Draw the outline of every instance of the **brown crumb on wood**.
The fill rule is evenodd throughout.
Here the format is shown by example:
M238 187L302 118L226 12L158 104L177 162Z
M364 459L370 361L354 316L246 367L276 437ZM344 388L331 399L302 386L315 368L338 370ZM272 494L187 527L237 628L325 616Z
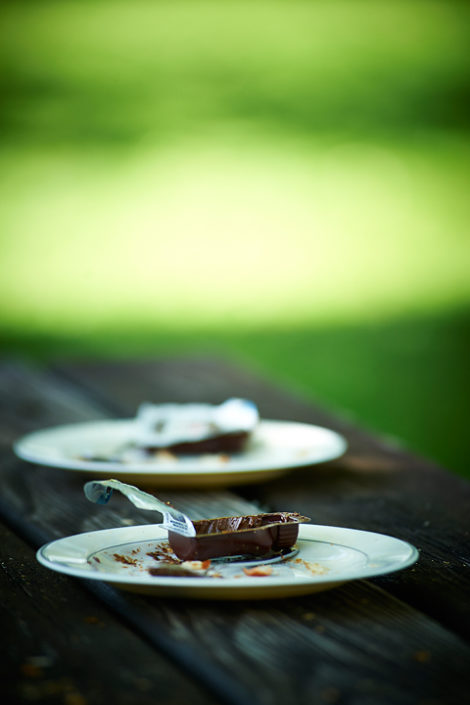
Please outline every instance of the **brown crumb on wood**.
M307 621L310 621L315 619L315 614L312 612L307 612L303 614L302 618Z
M337 688L333 687L327 687L321 691L320 695L322 700L327 703L333 704L338 701L340 696L340 692Z
M414 652L413 657L417 662L422 663L426 663L430 660L431 656L430 652L426 650L419 650L419 651Z
M21 665L20 669L23 676L27 678L38 678L43 676L43 670L38 666L32 663L26 662Z
M89 624L96 624L100 621L99 620L96 616L88 616L84 618L84 621Z
M66 705L87 705L87 700L79 693L75 691L65 693L64 701Z
M104 623L97 617L93 615L92 615L84 617L84 622L91 625L105 626L104 625Z

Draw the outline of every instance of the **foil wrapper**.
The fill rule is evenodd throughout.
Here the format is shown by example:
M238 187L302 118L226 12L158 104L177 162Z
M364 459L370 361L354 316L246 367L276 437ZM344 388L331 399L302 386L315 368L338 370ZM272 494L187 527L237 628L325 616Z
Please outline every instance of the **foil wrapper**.
M194 525L190 518L180 511L169 505L164 503L155 496L145 492L136 487L114 479L100 481L97 480L88 482L84 486L84 493L88 500L97 504L107 504L111 497L114 490L117 490L126 496L129 501L137 507L141 509L160 512L163 517L163 523L160 525L172 532L188 537L195 536L196 532Z

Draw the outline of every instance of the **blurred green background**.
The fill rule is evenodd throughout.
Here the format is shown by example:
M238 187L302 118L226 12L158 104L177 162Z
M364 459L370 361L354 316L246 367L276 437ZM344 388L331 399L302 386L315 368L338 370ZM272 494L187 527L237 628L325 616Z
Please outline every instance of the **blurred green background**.
M470 5L462 2L348 0L255 2L145 1L89 0L62 2L3 2L0 27L1 87L0 149L1 299L0 329L4 354L46 359L67 355L217 354L239 361L331 408L344 409L368 426L402 439L411 447L470 477L468 458L469 220Z

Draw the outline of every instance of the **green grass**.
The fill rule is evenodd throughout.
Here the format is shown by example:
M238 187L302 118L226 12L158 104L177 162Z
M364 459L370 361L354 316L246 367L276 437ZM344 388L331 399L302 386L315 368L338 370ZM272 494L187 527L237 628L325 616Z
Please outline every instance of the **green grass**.
M432 142L323 140L247 138L239 145L233 137L169 143L165 149L134 149L130 155L99 150L84 153L71 149L11 149L0 155L0 189L5 199L0 211L3 242L0 270L0 297L9 303L2 317L9 324L49 330L99 329L118 319L135 323L190 327L223 325L229 316L232 325L314 324L319 321L358 321L457 306L470 297L468 169L470 146L462 137L436 136Z
M131 143L141 139L162 142L169 134L196 133L202 128L211 129L226 121L261 124L264 128L311 134L313 130L353 131L365 134L468 126L468 27L470 8L465 3L413 0L328 0L320 2L282 0L209 2L194 1L112 0L101 2L61 2L9 3L3 10L0 51L5 68L1 79L6 100L3 110L3 129L13 136L51 142L76 140L82 144Z

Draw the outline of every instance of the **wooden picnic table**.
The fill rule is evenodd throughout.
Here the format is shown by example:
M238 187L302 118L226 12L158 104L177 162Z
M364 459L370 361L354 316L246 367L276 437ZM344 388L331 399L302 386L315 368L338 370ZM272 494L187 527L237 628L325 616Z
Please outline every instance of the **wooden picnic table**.
M228 703L232 705L287 705L291 703L419 705L461 704L467 700L470 665L469 629L470 623L469 576L470 483L407 451L400 443L356 427L348 418L329 413L241 369L217 360L181 358L145 361L68 362L46 366L4 361L0 368L0 385L2 394L0 528L2 539L1 597L3 634L2 689L8 702L89 705L97 703ZM348 453L335 461L295 470L269 482L229 488L201 490L164 488L158 495L196 518L274 510L294 510L311 517L314 523L375 531L409 541L420 550L420 559L413 567L375 579L353 581L328 591L295 598L254 601L210 601L148 597L118 590L100 581L81 580L50 571L36 562L35 549L53 539L91 530L148 522L148 516L123 499L100 508L88 503L83 494L83 477L73 472L29 464L14 456L11 445L21 434L59 424L133 416L140 401L217 403L230 396L250 397L257 403L262 417L312 423L334 429L348 438Z

